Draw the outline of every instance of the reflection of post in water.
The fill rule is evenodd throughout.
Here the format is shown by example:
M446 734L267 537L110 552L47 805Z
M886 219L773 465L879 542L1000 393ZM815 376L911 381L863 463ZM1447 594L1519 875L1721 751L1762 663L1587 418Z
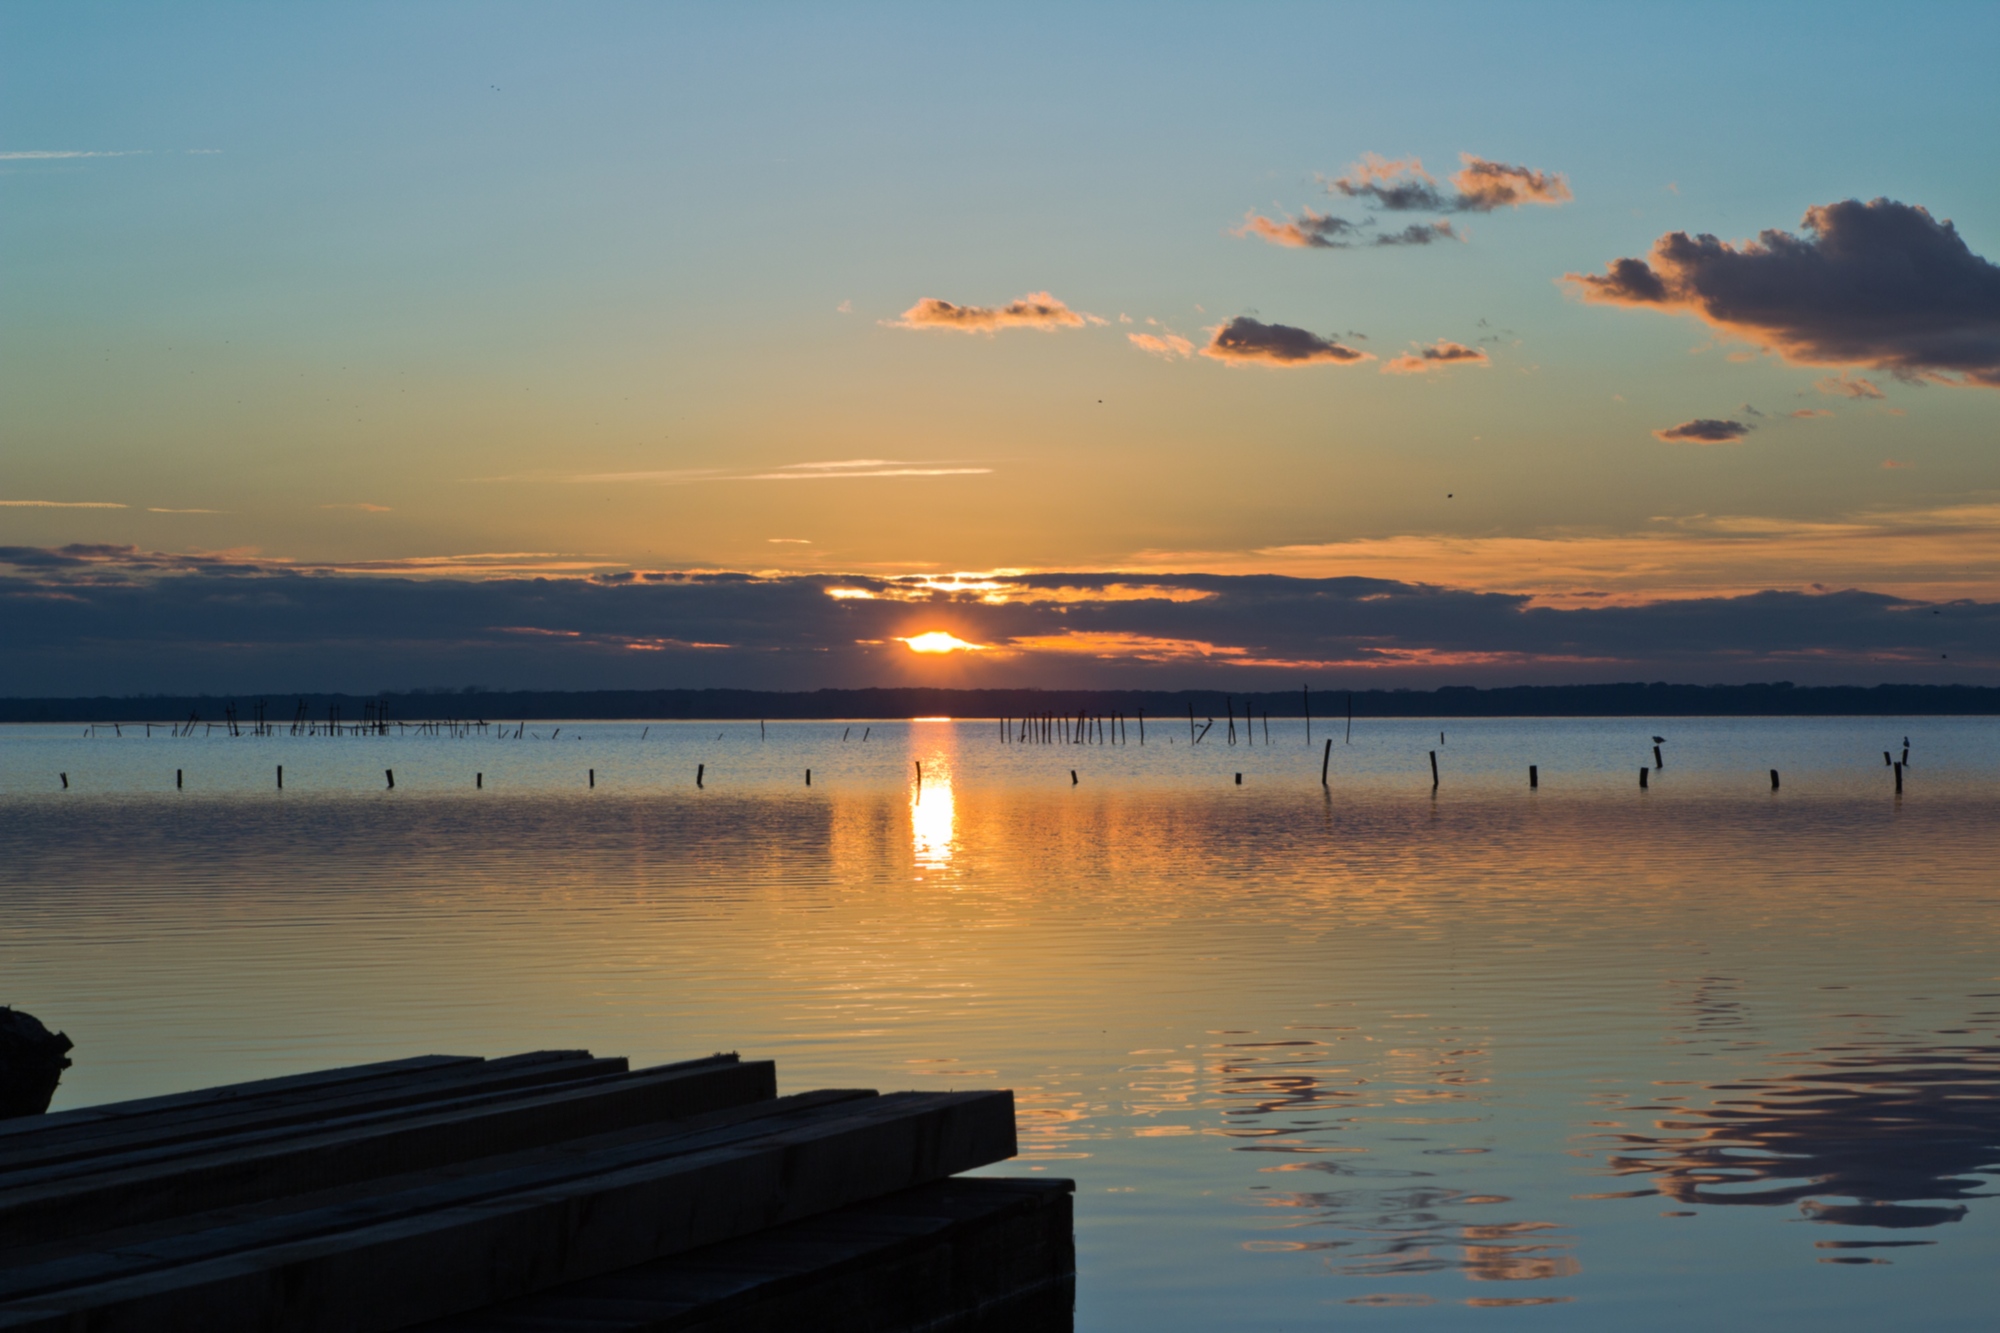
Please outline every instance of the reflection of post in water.
M1968 1210L1960 1200L1986 1196L1980 1173L2000 1157L2000 1046L1838 1047L1800 1060L1801 1069L1761 1079L1737 1079L1710 1089L1726 1098L1706 1109L1658 1105L1629 1108L1669 1112L1652 1134L1627 1133L1611 1136L1625 1148L1607 1159L1612 1175L1651 1175L1660 1194L1687 1204L1775 1206L1796 1204L1810 1221L1896 1229L1924 1228L1961 1220Z

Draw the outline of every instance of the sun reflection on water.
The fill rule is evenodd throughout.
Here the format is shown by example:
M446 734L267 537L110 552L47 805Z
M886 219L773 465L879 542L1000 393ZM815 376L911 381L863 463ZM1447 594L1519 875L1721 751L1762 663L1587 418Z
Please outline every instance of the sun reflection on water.
M956 814L953 787L953 756L949 744L955 733L948 719L936 719L944 726L925 726L933 719L920 719L917 724L913 782L910 793L912 856L918 870L943 870L951 864L955 848Z

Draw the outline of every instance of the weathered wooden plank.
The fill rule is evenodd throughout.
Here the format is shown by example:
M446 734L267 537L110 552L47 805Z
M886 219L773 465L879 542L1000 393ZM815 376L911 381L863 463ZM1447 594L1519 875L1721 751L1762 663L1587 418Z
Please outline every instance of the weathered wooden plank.
M173 1256L176 1239L114 1255L76 1256L144 1270L79 1285L86 1264L58 1262L0 1275L16 1297L0 1307L0 1329L103 1333L175 1328L371 1333L490 1304L757 1230L1003 1159L1016 1151L1011 1092L896 1094L755 1119L726 1131L686 1136L673 1148L636 1146L579 1154L575 1169L612 1168L554 1180L551 1163L433 1185L400 1196L402 1215L384 1218L347 1206L349 1226L328 1232L341 1216L315 1218L320 1231L184 1263ZM539 1171L543 1180L495 1193L496 1182L518 1183Z
M423 1325L412 1333L779 1333L809 1327L817 1333L885 1333L952 1328L975 1320L1011 1330L1069 1327L1075 1260L1071 1181L1046 1179L962 1178L942 1181L481 1310Z
M178 1143L91 1162L85 1175L69 1165L16 1174L0 1192L0 1246L39 1242L412 1172L744 1105L776 1097L773 1063L729 1060L627 1073L546 1090L534 1088L372 1114L341 1121L241 1134L191 1153Z
M68 1162L88 1170L91 1159L152 1147L178 1147L197 1152L205 1141L257 1129L313 1124L343 1116L421 1106L441 1100L580 1080L622 1071L628 1067L623 1057L597 1058L585 1052L538 1052L488 1061L475 1060L363 1083L300 1091L277 1097L234 1100L127 1118L108 1118L66 1127L15 1142L0 1141L0 1187L14 1182L17 1173Z

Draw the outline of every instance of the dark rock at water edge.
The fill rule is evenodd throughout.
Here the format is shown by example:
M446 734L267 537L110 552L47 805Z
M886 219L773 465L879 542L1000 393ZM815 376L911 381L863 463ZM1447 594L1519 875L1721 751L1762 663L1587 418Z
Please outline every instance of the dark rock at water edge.
M0 1005L0 1120L45 1113L64 1070L72 1065L66 1053L73 1048L73 1042L62 1032L51 1032L41 1021L22 1011Z

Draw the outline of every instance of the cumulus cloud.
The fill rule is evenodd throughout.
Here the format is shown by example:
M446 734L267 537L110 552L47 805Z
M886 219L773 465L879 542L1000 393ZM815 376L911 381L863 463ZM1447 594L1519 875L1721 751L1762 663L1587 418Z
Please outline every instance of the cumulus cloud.
M1491 360L1485 351L1447 340L1438 340L1432 344L1418 347L1416 351L1397 356L1383 365L1383 372L1397 374L1418 374L1440 370L1455 365L1489 365Z
M1569 274L1564 277L1589 302L1693 313L1724 333L1744 339L1799 365L1870 367L1903 377L2000 387L2000 268L1971 252L1950 221L1937 221L1926 209L1879 197L1868 204L1855 199L1808 208L1801 225L1804 236L1770 228L1754 240L1735 245L1707 234L1668 233L1655 242L1648 260L1620 257L1601 274Z
M1063 328L1081 327L1090 322L1103 323L1101 319L1073 310L1046 291L1029 293L1003 306L993 307L959 305L937 298L925 297L905 311L891 326L920 330L933 329L990 334L1007 328L1028 328L1051 331Z
M1199 353L1204 356L1231 363L1259 363L1272 366L1291 367L1325 363L1342 364L1373 359L1370 355L1304 329L1280 324L1267 324L1246 316L1240 316L1211 330L1211 341Z
M1326 182L1327 191L1349 198L1364 199L1385 211L1484 212L1531 203L1555 207L1572 199L1570 187L1562 174L1488 160L1469 153L1461 153L1462 169L1449 178L1448 190L1424 169L1420 158L1389 160L1369 152L1345 175Z
M1195 351L1193 345L1187 338L1169 333L1158 336L1141 333L1130 333L1126 336L1132 344L1144 351L1171 360L1191 357Z
M1654 430L1653 435L1662 441L1692 443L1705 445L1731 443L1741 440L1750 433L1751 427L1738 421L1703 418L1696 418L1671 427Z
M1861 399L1883 399L1887 396L1875 383L1843 370L1837 377L1823 377L1815 381L1815 388L1825 395Z

